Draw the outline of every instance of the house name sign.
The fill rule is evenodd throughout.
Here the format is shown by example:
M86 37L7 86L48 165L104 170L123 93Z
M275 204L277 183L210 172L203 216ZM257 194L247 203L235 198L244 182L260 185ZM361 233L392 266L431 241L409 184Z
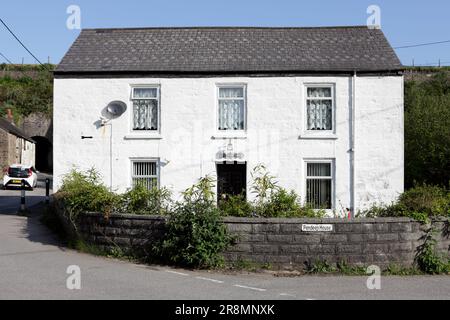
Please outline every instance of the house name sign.
M303 224L302 227L302 231L305 232L332 232L334 228L332 224Z

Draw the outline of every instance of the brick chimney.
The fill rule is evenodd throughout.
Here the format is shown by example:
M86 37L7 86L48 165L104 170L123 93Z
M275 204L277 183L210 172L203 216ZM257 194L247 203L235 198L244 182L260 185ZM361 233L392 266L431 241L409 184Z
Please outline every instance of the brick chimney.
M14 123L14 120L12 111L9 107L7 110L7 119L10 123Z

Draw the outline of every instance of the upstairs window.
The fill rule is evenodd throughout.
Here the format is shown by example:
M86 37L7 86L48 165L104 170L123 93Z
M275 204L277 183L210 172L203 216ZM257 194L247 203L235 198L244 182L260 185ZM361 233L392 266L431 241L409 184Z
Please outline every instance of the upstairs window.
M307 162L306 193L306 200L309 205L314 209L332 209L332 204L333 181L333 177L332 162Z
M132 96L133 104L133 130L140 131L155 131L159 130L159 88L155 87L148 87L144 88L133 88Z
M333 126L334 108L334 97L333 86L308 86L307 89L306 115L307 125L307 131L330 131L334 130Z
M246 107L245 86L227 86L225 87L219 87L218 90L218 129L221 131L241 131L245 130L246 114Z
M133 188L140 185L149 190L154 188L158 188L159 184L158 166L158 162L155 160L142 160L137 161L132 161L132 186Z

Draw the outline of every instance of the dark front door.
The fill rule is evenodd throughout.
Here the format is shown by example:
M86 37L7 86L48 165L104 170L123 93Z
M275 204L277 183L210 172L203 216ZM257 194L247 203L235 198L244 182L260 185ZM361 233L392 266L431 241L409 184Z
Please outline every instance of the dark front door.
M225 199L227 195L242 195L246 196L247 167L246 164L217 164L218 186L218 199Z

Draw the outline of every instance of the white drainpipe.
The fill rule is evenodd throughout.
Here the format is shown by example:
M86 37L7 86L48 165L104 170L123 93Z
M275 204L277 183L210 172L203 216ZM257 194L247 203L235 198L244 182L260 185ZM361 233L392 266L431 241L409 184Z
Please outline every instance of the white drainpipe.
M357 213L356 202L356 191L355 193L356 177L355 158L356 122L356 87L357 73L355 70L352 79L352 92L351 115L351 137L350 141L351 145L350 150L350 173L351 177L350 188L350 202L351 218L354 219Z

